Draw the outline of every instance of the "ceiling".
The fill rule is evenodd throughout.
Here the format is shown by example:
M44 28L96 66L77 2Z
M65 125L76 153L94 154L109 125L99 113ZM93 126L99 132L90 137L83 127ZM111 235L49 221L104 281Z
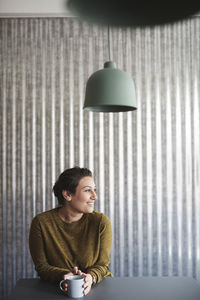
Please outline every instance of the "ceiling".
M16 16L69 16L67 17L73 16L71 12L67 9L67 0L0 0L0 15L1 17Z

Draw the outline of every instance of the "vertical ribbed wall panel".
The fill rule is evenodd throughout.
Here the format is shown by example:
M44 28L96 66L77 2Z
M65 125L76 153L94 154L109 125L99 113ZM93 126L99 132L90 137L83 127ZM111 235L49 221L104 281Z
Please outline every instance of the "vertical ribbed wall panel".
M137 29L126 28L112 29L112 55L118 67L131 73L136 85L138 107L137 111L124 113L91 113L82 110L86 80L95 71L99 69L108 58L107 28L88 25L71 18L0 19L0 136L1 141L0 154L1 166L0 189L1 252L0 257L1 294L5 296L11 289L19 278L36 276L28 248L28 237L31 219L38 213L56 206L56 200L52 194L52 187L59 173L67 168L77 165L89 167L94 173L99 198L96 204L96 209L107 214L111 220L113 231L113 245L111 255L111 269L115 276L190 276L200 280L200 121L200 92L199 88L200 76L200 19L197 18L161 27Z

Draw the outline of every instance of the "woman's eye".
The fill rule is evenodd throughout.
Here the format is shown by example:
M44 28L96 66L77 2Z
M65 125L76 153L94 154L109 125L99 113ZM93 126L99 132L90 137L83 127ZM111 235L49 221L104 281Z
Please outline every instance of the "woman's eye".
M83 191L87 192L92 192L92 190L90 189L87 189ZM96 189L94 189L93 192L96 193Z

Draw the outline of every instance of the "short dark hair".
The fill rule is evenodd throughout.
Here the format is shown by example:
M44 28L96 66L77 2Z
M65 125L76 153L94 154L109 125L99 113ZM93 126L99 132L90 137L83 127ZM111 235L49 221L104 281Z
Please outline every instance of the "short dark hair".
M70 193L75 194L77 186L78 186L80 180L84 177L88 176L92 177L92 173L89 169L85 168L81 168L77 166L74 167L69 169L67 169L61 173L54 185L53 188L54 195L56 196L60 205L64 205L65 204L65 200L62 194L63 189L64 190L66 190Z

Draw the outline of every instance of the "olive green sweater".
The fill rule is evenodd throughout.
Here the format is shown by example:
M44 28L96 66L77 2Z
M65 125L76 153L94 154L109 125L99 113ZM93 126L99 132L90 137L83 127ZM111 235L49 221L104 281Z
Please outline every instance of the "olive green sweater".
M38 275L43 279L52 282L56 282L63 279L63 275L71 271L74 266L78 266L81 271L92 274L96 278L96 282L100 282L103 277L108 277L112 275L108 268L110 261L109 257L112 243L112 234L110 222L107 216L101 213L95 212L88 214L84 214L80 220L72 223L66 223L62 221L58 214L58 207L49 211L37 215L32 221L29 238L29 242L30 252Z

